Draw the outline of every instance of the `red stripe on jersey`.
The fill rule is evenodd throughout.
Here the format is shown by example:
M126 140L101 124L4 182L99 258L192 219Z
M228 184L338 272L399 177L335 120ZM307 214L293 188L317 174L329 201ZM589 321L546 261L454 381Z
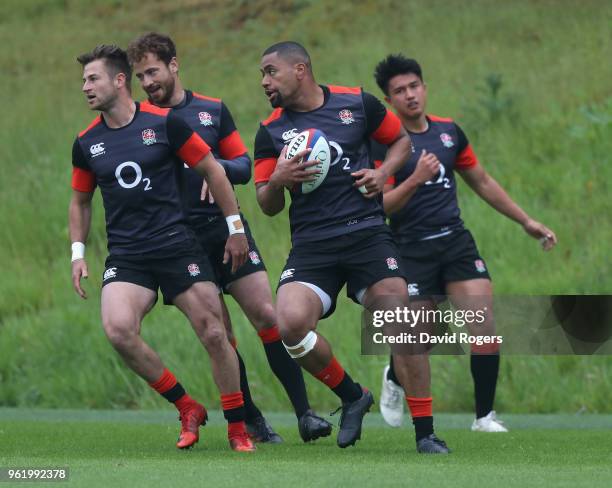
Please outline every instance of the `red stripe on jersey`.
M333 85L328 85L328 87L331 93L340 94L349 94L360 95L362 92L360 87L348 87Z
M177 154L188 166L193 167L197 165L210 151L210 147L206 143L195 131L177 152Z
M264 158L260 159L256 159L254 165L254 184L268 182L276 166L277 159L273 158Z
M78 136L81 137L87 133L90 130L99 124L102 120L101 116L102 115L98 116L90 123L88 127L79 133Z
M391 175L393 176L389 176L385 183L385 184L390 185L395 185L395 176ZM375 160L374 162L375 168L379 169L378 168L383 165L383 161L379 160Z
M464 149L457 157L455 162L455 166L458 170L462 170L469 169L475 167L478 163L477 158L470 144L468 144Z
M282 113L283 113L283 109L279 107L275 109L269 117L262 122L262 125L266 126L267 125L281 117Z
M432 121L437 122L441 122L452 123L454 119L450 118L440 117L435 115L429 114L427 114L427 117Z
M93 172L82 169L77 167L73 167L72 172L72 188L78 191L88 193L94 191L96 185L95 176Z
M193 96L196 98L203 100L205 100L214 102L219 103L221 102L221 99L217 98L210 97L194 92L192 92Z
M219 141L219 153L221 158L230 160L238 157L248 152L248 151L242 140L238 131L234 130L233 132Z
M398 137L401 131L401 120L393 113L387 110L385 117L377 129L372 135L372 138L381 144L388 145L392 144Z
M167 116L169 112L172 109L168 108L164 108L158 107L150 103L145 101L140 103L140 110L143 112L150 113L162 116Z

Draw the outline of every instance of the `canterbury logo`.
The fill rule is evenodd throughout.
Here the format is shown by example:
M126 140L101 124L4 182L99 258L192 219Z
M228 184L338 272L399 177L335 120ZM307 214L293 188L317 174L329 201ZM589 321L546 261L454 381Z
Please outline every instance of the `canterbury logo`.
M90 147L90 152L93 157L103 154L105 152L104 143L98 143L91 146Z
M287 141L294 138L297 134L297 129L295 128L290 129L290 130L283 132L282 137L283 141Z

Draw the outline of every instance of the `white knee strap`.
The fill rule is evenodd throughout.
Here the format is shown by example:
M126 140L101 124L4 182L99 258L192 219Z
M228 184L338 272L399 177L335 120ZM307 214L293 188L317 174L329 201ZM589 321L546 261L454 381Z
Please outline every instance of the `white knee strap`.
M283 344L287 351L290 356L295 359L300 358L304 356L314 349L317 341L317 334L311 330L304 338L301 342L293 346L289 346L283 342Z

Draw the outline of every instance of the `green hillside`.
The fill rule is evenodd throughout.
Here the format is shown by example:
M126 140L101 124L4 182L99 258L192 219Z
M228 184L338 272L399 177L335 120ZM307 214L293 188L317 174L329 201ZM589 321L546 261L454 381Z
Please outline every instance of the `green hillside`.
M152 29L168 33L177 41L184 85L226 101L249 148L259 123L271 111L259 84L259 54L273 42L290 38L308 47L319 82L361 86L380 96L372 75L376 62L390 52L402 52L421 61L428 86L430 112L455 118L465 130L484 166L532 216L555 230L561 243L548 255L516 225L502 218L462 185L459 190L464 219L473 232L492 273L497 294L612 293L612 275L608 247L612 239L610 192L612 141L611 41L612 7L607 1L453 1L289 1L153 0L145 2L54 0L11 0L0 3L0 70L6 110L0 121L0 271L0 405L62 407L158 407L164 404L143 382L125 368L105 339L100 325L98 295L106 246L102 205L97 195L88 250L90 300L82 302L71 289L67 209L70 193L70 149L75 136L93 118L80 91L82 74L75 57L102 42L124 45L135 36ZM511 357L503 358L497 410L519 412L612 412L609 399L612 359L605 357ZM214 405L217 397L205 354L183 317L174 308L158 306L145 322L142 332L190 391ZM380 370L386 358L359 356L359 310L342 297L337 313L319 326L352 376L378 392ZM275 285L289 248L287 213L273 219L263 215L255 201L252 183L237 191ZM249 370L255 399L268 411L290 408L267 366L260 343L247 322L232 303L236 334ZM473 404L467 357L435 357L434 362L435 409L468 412ZM320 408L333 407L335 400L321 385L309 380L312 402ZM134 96L143 96L139 86L133 85Z

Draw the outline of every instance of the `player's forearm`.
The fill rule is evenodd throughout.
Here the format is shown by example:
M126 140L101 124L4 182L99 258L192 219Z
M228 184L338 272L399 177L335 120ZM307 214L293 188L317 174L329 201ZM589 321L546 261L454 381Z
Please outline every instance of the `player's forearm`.
M233 189L229 181L221 167L216 165L209 169L209 170L205 176L215 201L221 210L224 216L235 215L239 213L237 202Z
M388 215L395 213L403 208L417 191L420 185L413 177L409 177L396 187L384 193L383 200L383 205L385 213Z
M251 160L247 153L234 159L229 160L225 159L218 159L217 161L222 165L225 170L227 177L232 184L244 184L248 183L251 177Z
M75 198L72 198L69 207L69 233L71 242L79 242L86 243L90 228L92 211L91 206L91 201L83 202L84 201L79 201Z
M285 203L284 187L276 185L273 181L259 184L257 187L257 200L260 207L265 214L269 216L274 216L283 210Z
M528 215L518 204L517 205L495 179L487 175L477 184L470 184L475 192L493 208L510 219L513 220L523 226L529 219Z
M380 170L384 171L387 177L392 176L400 169L409 157L411 149L411 140L409 135L403 130L399 137L388 148L385 159L379 169Z

